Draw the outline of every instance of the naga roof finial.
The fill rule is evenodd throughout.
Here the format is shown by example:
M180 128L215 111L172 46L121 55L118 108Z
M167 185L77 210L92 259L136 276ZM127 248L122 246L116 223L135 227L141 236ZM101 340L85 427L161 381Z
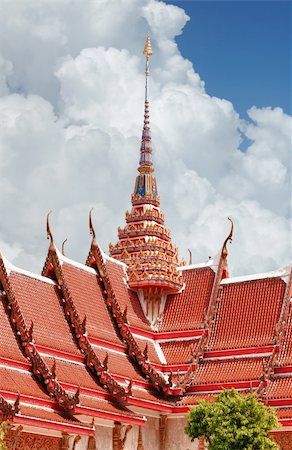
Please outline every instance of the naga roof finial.
M227 258L228 254L227 245L228 241L231 242L233 238L234 223L230 217L228 217L228 219L231 223L231 228L229 234L225 240L222 247L222 256L225 260Z
M65 256L65 243L66 243L68 239L67 238L63 241L62 246L62 255Z
M89 212L89 224L90 234L92 235L93 239L96 239L96 236L92 221L92 214L93 208L91 208Z
M192 265L192 253L190 249L188 249L189 255L189 265Z
M47 235L47 239L51 239L49 240L53 241L53 238L52 233L50 227L49 221L49 217L52 212L52 211L51 209L47 215L46 222Z
M93 208L91 208L91 210L89 212L89 227L90 233L92 237L92 244L97 245L96 237L95 232L95 230L92 223L92 214Z
M51 230L49 221L49 217L52 212L51 209L47 215L46 222L47 235L47 239L50 239L51 242L50 243L49 249L55 251L56 249L53 237Z

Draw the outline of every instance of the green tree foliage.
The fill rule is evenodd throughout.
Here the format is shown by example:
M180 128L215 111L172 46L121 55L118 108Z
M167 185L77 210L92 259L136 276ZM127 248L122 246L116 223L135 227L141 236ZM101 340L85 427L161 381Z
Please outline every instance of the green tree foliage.
M4 422L0 423L0 450L8 450L8 449L5 443L5 439L8 428L9 422L7 421L2 421Z
M196 438L203 436L209 444L209 450L276 450L278 447L268 434L272 429L279 426L275 413L272 409L257 401L256 397L253 393L246 396L241 395L234 389L230 390L223 390L213 403L201 401L198 407L192 407L188 415L188 421L185 431L192 441Z

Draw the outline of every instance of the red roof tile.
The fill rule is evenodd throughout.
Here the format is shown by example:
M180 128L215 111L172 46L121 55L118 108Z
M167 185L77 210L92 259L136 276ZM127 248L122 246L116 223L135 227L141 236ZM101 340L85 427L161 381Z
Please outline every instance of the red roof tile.
M63 263L62 268L65 280L73 299L74 304L82 321L85 314L87 318L86 325L86 329L89 336L120 344L122 343L118 337L108 312L95 274L74 266L67 263Z
M263 372L263 358L245 358L243 359L219 360L210 360L202 362L198 367L193 376L193 384L212 384L245 381L250 381L259 379Z
M5 391L18 394L18 392L22 395L26 395L38 398L49 400L49 396L43 389L41 385L36 380L30 372L14 369L8 366L4 368L1 365L0 370L0 391Z
M118 353L113 351L108 351L109 358L108 359L108 366L109 370L112 375L120 375L129 378L131 378L142 381L145 381L144 377L140 374L136 368L137 366L136 364L132 363L127 355L122 353ZM102 362L106 354L106 350L105 349L94 346L94 350L99 359L100 359Z
M183 280L186 285L184 291L178 294L168 296L165 307L164 312L160 326L158 331L168 331L196 329L201 328L204 320L204 315L208 306L212 290L215 274L211 268L206 267L204 268L197 268L183 271Z
M13 360L21 362L27 362L26 358L23 355L18 345L16 337L11 327L8 316L6 313L3 302L3 299L0 299L0 324L1 322L0 331L0 357L4 357Z
M36 344L77 355L81 355L74 342L67 323L64 314L57 292L58 291L56 286L33 278L16 272L11 272L9 276L10 283L25 320L28 328L32 320L34 324L33 334Z
M280 408L276 410L278 418L292 418L292 408Z
M177 402L176 406L189 406L198 405L199 401L203 401L210 402L214 401L216 397L216 395L209 394L205 393L193 393L195 394L190 394L186 395L181 399Z
M223 285L222 297L219 302L214 325L211 329L210 338L208 344L208 350L213 350L252 347L258 347L272 344L285 290L285 282L278 278L270 278L268 279L263 279Z
M80 396L80 405L77 406L82 406L102 411L110 412L115 414L119 414L130 417L138 414L136 414L132 412L128 409L117 403L102 399L103 398L98 398L82 394Z
M132 390L133 396L136 399L141 399L150 401L162 404L163 405L169 405L172 403L170 403L172 399L170 398L167 400L160 395L157 390L153 389L145 389L135 388L135 386Z
M271 399L292 398L292 377L283 377L279 378L273 378L273 379L269 381L268 386L266 392L266 399Z
M56 374L58 379L60 383L67 383L76 386L80 385L82 387L93 389L104 393L105 392L91 375L89 370L87 370L86 366L79 363L77 363L56 359ZM53 358L46 356L42 356L43 359L49 367L52 367L54 360Z
M20 401L20 407L21 417L33 417L51 421L58 422L80 426L85 427L89 427L89 425L82 423L76 418L67 416L64 414L61 416L57 411L48 408L44 409L33 407L26 404L24 406Z
M161 362L156 351L153 341L149 340L150 339L144 340L146 339L139 338L135 335L133 336L138 345L140 349L144 352L144 350L147 343L148 349L148 357L150 362L158 364L161 364Z
M192 355L196 350L200 341L199 338L195 340L176 341L162 342L160 343L161 349L162 349L167 362L167 364L183 364L191 362Z
M122 311L123 311L127 305L127 315L128 323L133 326L143 329L151 330L149 324L143 312L140 302L136 293L128 288L123 280L127 277L122 266L118 264L108 260L106 260L106 267L110 281Z

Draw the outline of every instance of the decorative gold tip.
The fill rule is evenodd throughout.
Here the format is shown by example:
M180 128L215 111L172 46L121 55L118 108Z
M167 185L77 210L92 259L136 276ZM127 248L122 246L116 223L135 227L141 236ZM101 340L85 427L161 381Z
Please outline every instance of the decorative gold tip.
M49 221L49 217L52 212L51 209L47 215L46 223L47 233L47 239L50 239L52 243L53 242L53 238L52 233L50 227Z
M92 238L96 238L96 236L94 228L92 222L92 214L93 208L91 208L89 214L89 224L90 234L94 237Z
M63 241L62 246L62 255L65 256L65 243L66 243L68 239L67 238Z
M228 217L228 219L231 223L231 228L229 234L225 240L222 249L222 257L226 259L228 255L227 245L228 241L232 242L233 236L234 224L231 218Z
M152 55L153 54L152 49L150 38L149 34L147 34L147 36L144 49L143 53L146 58L150 58Z
M190 249L188 249L189 255L189 265L193 264L192 263L192 253Z

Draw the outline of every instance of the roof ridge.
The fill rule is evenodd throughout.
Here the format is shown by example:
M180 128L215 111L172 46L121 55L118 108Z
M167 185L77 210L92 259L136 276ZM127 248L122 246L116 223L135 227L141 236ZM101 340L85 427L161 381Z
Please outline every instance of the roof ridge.
M158 390L162 389L165 392L171 393L170 392L171 385L170 376L168 381L166 381L165 377L156 370L148 360L147 356L145 356L145 350L143 353L133 336L127 323L127 310L122 312L116 297L104 263L101 250L96 241L93 240L87 261L87 264L95 265L98 274L100 278L100 282L104 285L103 293L106 304L112 316L120 331L120 333L127 345L129 357L139 364L141 370L150 381L154 387Z
M212 258L211 257L208 261L200 263L184 265L177 268L178 270L183 271L196 269L203 268L210 268L216 272L216 270L218 267L218 263Z
M70 329L75 338L80 350L85 356L85 363L89 369L94 371L99 382L106 387L109 392L116 397L125 400L130 393L131 387L125 388L116 381L109 372L107 365L108 357L108 353L106 352L104 361L102 363L97 356L87 336L86 329L86 315L81 322L70 291L65 280L60 259L60 253L55 249L50 248L49 250L47 260L43 272L48 274L53 272L56 277L59 288L62 292L63 296L63 300L62 305L67 319L71 325Z
M55 281L50 278L44 276L39 274L34 273L22 268L16 266L12 263L0 252L0 257L3 261L5 265L7 273L13 272L18 273L22 275L24 275L46 283L56 285Z
M248 281L254 281L271 278L282 278L284 282L286 280L285 279L289 277L291 268L291 264L286 266L282 267L273 271L265 272L256 274L244 275L234 277L226 278L225 279L221 281L221 285L223 285L227 284Z
M52 394L59 405L64 409L71 412L79 401L79 394L78 389L74 396L68 394L64 388L60 384L56 378L54 365L50 370L36 348L33 338L33 321L28 329L16 298L10 283L9 277L1 253L0 255L0 280L4 289L4 299L6 297L8 304L10 324L14 326L21 341L21 347L25 356L28 358L31 363L32 371L35 376L42 381L45 388L48 394Z

